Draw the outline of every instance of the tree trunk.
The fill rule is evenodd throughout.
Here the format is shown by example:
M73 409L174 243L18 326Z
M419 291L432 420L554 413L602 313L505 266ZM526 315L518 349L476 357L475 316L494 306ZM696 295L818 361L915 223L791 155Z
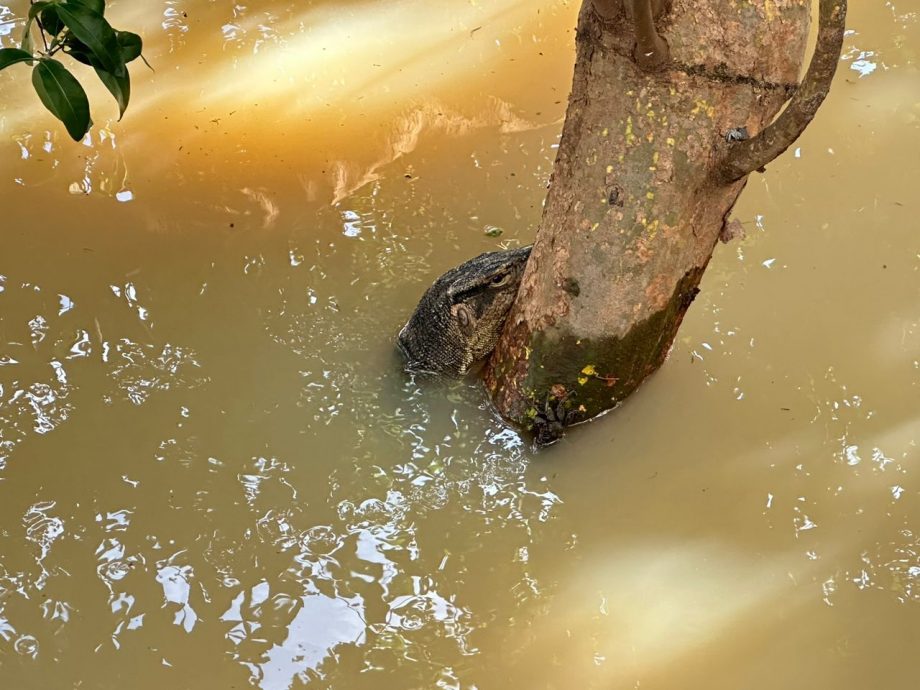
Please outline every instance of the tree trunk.
M667 62L655 72L638 66L633 56L637 36L620 0L585 0L578 22L574 79L563 132L540 228L518 294L499 343L483 375L499 412L511 421L539 432L549 442L563 426L588 419L616 406L662 364L711 257L726 218L746 182L745 160L759 168L771 158L753 159L752 148L764 155L761 137L735 145L727 141L763 131L796 89L807 39L811 0L676 0L656 23L670 50ZM784 150L773 142L770 157ZM839 42L830 69L831 76L839 54ZM845 12L845 4L837 0L836 11Z

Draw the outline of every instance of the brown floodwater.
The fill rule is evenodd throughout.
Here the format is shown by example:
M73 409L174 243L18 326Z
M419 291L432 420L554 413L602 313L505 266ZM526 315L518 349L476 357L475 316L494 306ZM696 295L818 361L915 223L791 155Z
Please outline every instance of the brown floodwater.
M113 24L142 33L153 72L133 63L134 98L123 122L105 91L91 89L95 128L78 144L36 102L25 66L10 67L0 81L0 689L139 688L530 689L916 689L920 610L920 12L916 0L852 3L843 59L832 94L800 142L747 187L735 211L747 238L719 248L667 363L625 406L540 453L495 418L477 381L438 382L403 374L392 340L426 286L445 269L481 251L531 242L569 93L577 3L528 0L122 2L108 10ZM0 5L0 42L13 46L26 8L25 1Z

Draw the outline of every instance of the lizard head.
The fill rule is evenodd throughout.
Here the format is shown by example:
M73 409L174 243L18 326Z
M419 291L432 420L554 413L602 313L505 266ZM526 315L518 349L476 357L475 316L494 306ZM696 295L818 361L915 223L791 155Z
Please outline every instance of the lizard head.
M454 376L463 376L474 362L485 357L494 349L509 311L514 301L531 247L482 254L450 270L437 279L425 293L409 320L399 333L397 344L407 360L406 371Z

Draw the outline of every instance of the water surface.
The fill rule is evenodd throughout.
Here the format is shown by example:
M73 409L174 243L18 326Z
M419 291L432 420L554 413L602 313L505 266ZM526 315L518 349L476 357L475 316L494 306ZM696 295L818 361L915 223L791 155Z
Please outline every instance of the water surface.
M153 73L133 64L134 99L122 123L107 93L91 91L96 127L79 145L36 105L25 69L0 74L0 182L3 249L0 255L0 686L17 689L76 688L557 688L915 688L920 625L920 232L916 181L920 176L920 14L909 4L853 3L843 62L828 103L794 149L749 184L735 212L748 237L719 248L666 366L624 407L540 454L494 417L476 381L434 382L402 374L392 339L426 286L445 269L479 252L531 242L558 140L573 61L574 2L211 2L113 3L112 23L142 32ZM11 46L26 3L0 6L0 42Z

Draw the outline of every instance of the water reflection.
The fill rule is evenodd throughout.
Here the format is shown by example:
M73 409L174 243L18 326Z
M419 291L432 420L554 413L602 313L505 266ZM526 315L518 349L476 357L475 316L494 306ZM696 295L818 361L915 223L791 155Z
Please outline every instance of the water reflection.
M185 34L189 32L188 20L188 13L184 8L190 4L182 0L166 0L164 4L162 27L169 39L169 53L185 45Z

